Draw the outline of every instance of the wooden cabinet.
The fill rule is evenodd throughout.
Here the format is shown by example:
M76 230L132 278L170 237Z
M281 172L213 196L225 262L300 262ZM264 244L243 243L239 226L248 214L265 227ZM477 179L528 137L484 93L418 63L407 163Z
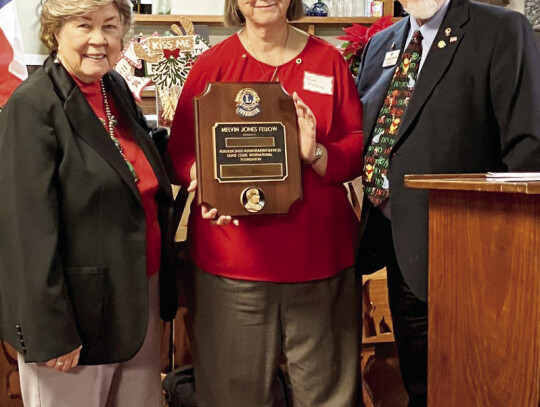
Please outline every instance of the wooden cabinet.
M429 277L428 406L433 407L538 407L540 403L540 250L540 182L506 182L487 180L485 176L460 175L448 176L426 175L406 176L405 186L429 190Z

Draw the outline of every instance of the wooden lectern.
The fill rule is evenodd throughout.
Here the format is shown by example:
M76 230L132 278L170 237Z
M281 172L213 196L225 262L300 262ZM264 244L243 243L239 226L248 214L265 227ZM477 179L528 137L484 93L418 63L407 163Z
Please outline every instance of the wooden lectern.
M428 407L539 407L540 400L540 182L500 182L488 181L485 175L416 175L404 177L407 188L429 189L429 260Z

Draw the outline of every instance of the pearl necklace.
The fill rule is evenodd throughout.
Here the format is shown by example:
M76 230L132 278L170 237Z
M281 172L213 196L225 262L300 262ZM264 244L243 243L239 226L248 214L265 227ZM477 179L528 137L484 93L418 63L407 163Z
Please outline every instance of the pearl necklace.
M107 124L104 119L100 118L100 120L107 129L109 134L109 136L118 150L128 167L134 178L135 182L139 182L139 177L136 171L131 162L125 157L122 145L121 144L114 134L114 128L117 124L117 119L111 112L106 91L104 84L102 79L100 82L103 101L105 111L107 119Z
M282 52L279 64L275 68L268 82L278 81L277 73L280 65L281 66L284 60L285 53L289 35L289 26L287 26L287 31L285 41ZM244 27L246 39L251 52L259 67L263 75L267 74L263 68L260 62L250 41L247 27Z

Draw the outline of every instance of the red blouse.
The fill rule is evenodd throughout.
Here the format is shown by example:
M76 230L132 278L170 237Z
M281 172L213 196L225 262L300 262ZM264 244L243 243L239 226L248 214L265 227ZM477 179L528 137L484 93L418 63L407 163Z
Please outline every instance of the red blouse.
M239 225L217 226L202 218L200 208L193 206L188 228L191 256L198 267L208 272L230 278L278 282L296 282L327 278L354 264L354 251L358 230L358 221L347 199L347 193L343 183L360 175L362 170L362 141L361 122L362 112L353 79L341 54L332 46L319 38L311 36L302 52L290 61L278 67L277 75L285 90L291 95L295 90L317 117L317 141L328 149L328 164L325 177L319 177L309 165L302 165L303 200L295 202L286 216L266 215L239 217ZM174 173L170 175L186 187L190 181L189 170L195 160L195 140L192 98L203 92L208 82L245 82L268 81L276 68L257 61L245 50L237 35L233 35L201 55L190 72L180 98L171 132L168 153ZM315 91L318 78L325 84L322 93ZM312 80L311 85L305 81L306 73Z
M122 118L122 116L115 107L112 97L108 95L108 100L112 114L116 117L118 122L114 132L123 149L124 155L128 161L132 164L139 178L137 185L145 214L146 224L146 247L147 275L151 276L158 272L160 268L161 258L161 233L160 226L158 222L158 209L155 197L158 187L158 180L143 151L132 137L127 124ZM100 82L99 81L88 84L74 78L98 118L106 120L106 116Z

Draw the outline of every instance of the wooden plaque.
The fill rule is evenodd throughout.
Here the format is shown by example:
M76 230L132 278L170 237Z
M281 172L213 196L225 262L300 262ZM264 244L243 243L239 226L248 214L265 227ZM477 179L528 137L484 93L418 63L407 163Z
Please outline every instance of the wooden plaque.
M282 214L287 213L292 203L302 198L301 171L297 132L297 118L293 100L277 82L265 83L210 83L203 94L194 99L196 130L197 172L198 186L198 204L205 204L218 209L218 214L236 216L266 214Z

